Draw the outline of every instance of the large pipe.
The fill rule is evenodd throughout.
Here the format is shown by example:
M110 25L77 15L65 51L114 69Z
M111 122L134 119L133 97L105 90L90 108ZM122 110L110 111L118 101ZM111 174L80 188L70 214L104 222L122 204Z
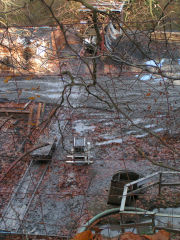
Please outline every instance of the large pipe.
M105 211L98 214L88 221L84 226L79 229L78 230L79 233L86 231L90 226L91 225L96 221L99 219L112 214L120 213L120 209L118 208L114 208L106 210ZM144 212L145 210L140 208L132 207L125 207L125 210L134 211Z
M133 214L140 214L149 215L151 218L152 214L153 216L168 217L180 218L180 215L174 215L170 214L156 213L152 211L148 211L141 208L131 207L125 207L125 211L123 211L121 212L119 208L115 208L106 210L105 211L100 213L95 216L90 220L82 227L78 230L79 233L82 232L86 231L95 221L109 215L118 213Z

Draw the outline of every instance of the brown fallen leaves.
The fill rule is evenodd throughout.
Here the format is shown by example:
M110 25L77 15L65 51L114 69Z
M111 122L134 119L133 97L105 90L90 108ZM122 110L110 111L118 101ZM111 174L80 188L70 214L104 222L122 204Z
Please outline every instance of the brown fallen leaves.
M159 232L153 235L144 235L140 236L140 235L129 232L125 233L121 235L120 240L170 240L170 233L168 233L168 232L164 230L160 230Z
M77 234L72 240L93 240L93 233L89 230L82 232Z
M158 233L157 233L153 235L143 235L147 238L145 239L152 240L170 240L170 233L164 230L159 230Z
M170 233L164 230L160 230L159 232L153 235L142 235L135 234L131 232L127 232L121 235L120 237L120 240L170 240ZM103 238L98 232L98 236L97 237L95 233L95 235L89 230L86 231L81 233L79 233L71 240L103 240ZM115 240L119 239L119 238L113 238L111 239Z

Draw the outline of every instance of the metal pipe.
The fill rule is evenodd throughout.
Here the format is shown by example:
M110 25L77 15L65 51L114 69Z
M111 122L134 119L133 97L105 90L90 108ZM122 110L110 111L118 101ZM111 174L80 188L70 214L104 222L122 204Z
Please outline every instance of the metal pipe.
M79 233L82 232L86 231L89 227L91 225L96 221L99 219L112 214L120 213L120 212L119 208L115 208L106 210L105 211L98 214L91 219L82 227L78 230ZM125 210L129 211L128 210L134 211L135 210L140 212L144 212L145 210L140 208L130 207L125 207Z
M154 217L158 216L163 217L171 217L180 218L180 215L173 215L173 216L170 214L156 213L152 211L147 211L143 209L134 207L125 207L125 211L121 212L120 212L119 208L115 208L106 210L105 211L98 214L91 219L82 227L77 231L80 233L86 231L95 221L109 215L118 213L123 214L133 214L144 215L148 215L152 217L152 216ZM156 226L155 227L156 229Z

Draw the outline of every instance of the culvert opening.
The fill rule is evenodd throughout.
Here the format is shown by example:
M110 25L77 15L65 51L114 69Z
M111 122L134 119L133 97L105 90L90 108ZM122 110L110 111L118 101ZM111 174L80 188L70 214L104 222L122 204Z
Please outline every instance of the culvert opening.
M108 199L107 203L109 204L116 205L120 205L123 193L124 187L127 184L138 179L143 177L142 175L136 172L127 170L120 170L114 174L112 178L110 187L109 192ZM130 205L132 201L132 199L137 199L137 195L135 193L134 195L127 197L126 201L128 206L129 205ZM135 184L131 190L136 190L137 188L137 184Z

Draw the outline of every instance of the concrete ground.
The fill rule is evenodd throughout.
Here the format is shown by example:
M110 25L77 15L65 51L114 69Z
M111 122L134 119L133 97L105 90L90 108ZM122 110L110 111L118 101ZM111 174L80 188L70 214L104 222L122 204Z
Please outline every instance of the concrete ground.
M150 157L158 163L162 163L175 168L179 166L179 157L165 146L161 144L157 137L151 135L151 131L164 139L169 144L179 150L179 130L178 131L180 114L179 110L180 86L178 78L179 70L179 57L173 64L177 78L174 82L161 76L145 72L124 72L118 76L113 77L109 73L98 77L98 85L95 87L90 87L90 95L83 86L73 86L71 91L69 87L64 95L64 102L60 105L60 109L64 112L64 116L60 115L56 117L54 130L59 137L60 141L49 168L27 213L23 220L19 232L35 234L58 235L71 235L91 217L113 206L107 205L108 193L112 177L118 170L128 169L137 171L145 175L164 169L163 167L153 165L147 158L142 158L134 147L140 147L144 150L146 155ZM28 81L22 78L16 78L16 82L12 79L6 83L0 80L1 98L2 101L13 100L17 100L18 91L21 100L35 97L36 101L40 101L50 103L60 104L64 87L71 82L68 77L62 78L58 76L49 76L47 77L34 78ZM66 163L67 156L72 147L73 136L85 136L91 143L91 156L94 163L90 165L71 165ZM69 120L61 136L57 124L58 120L61 122ZM162 59L157 63L162 64L163 69L168 69L170 62L166 59ZM178 198L172 190L172 195L177 197L171 201L176 207ZM136 206L143 205L147 209L152 207L151 203L145 205L143 201ZM86 76L83 80L87 85L91 80ZM83 82L77 75L76 83ZM144 62L145 66L151 63L152 67L154 63ZM147 200L152 193L146 193ZM179 189L176 189L176 193L179 194ZM156 203L154 203L153 207L156 207Z

